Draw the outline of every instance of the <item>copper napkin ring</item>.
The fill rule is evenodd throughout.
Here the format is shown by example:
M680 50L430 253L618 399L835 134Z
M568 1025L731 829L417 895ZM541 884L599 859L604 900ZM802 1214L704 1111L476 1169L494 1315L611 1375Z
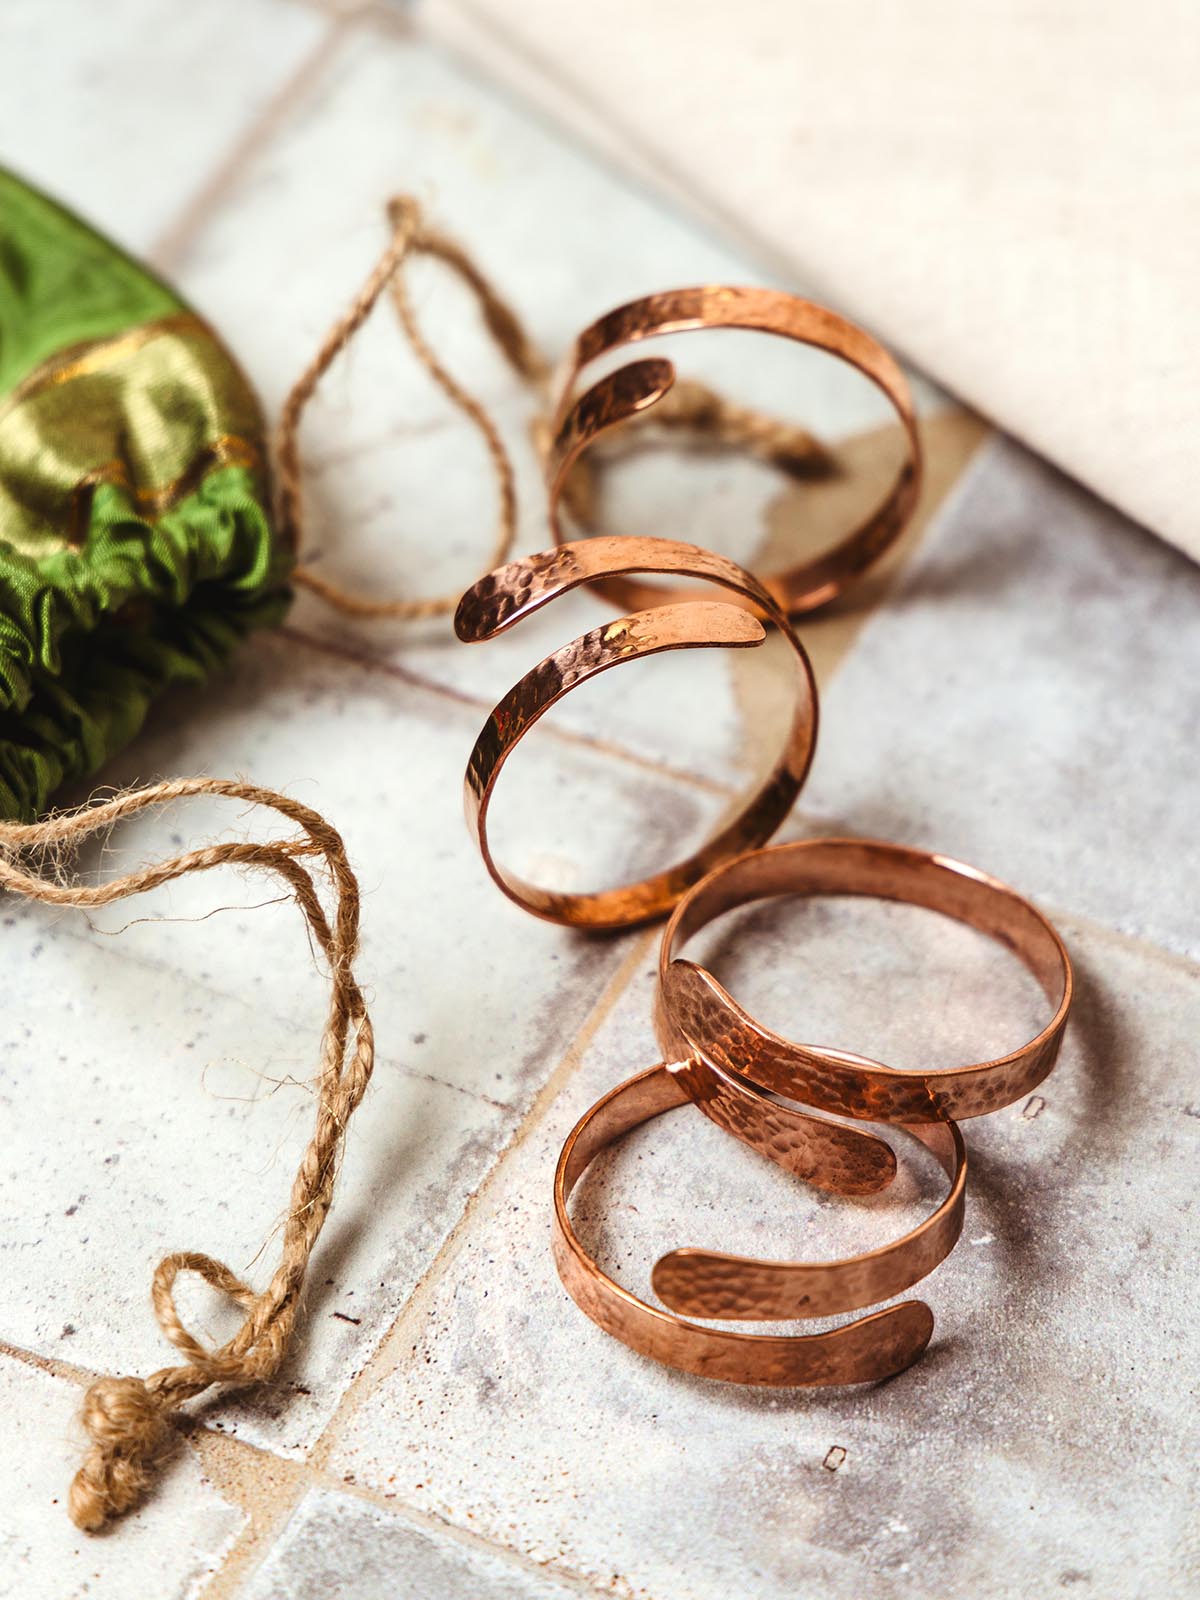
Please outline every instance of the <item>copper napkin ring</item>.
M580 333L563 369L546 472L552 530L559 545L565 542L560 506L566 482L576 461L598 436L653 406L671 390L676 378L673 363L660 357L637 359L604 376L576 398L579 376L597 359L622 346L660 335L715 328L751 330L779 336L826 351L859 370L881 391L896 411L906 442L906 455L888 492L873 512L830 551L763 580L763 585L789 616L808 612L830 601L858 578L893 544L909 521L920 494L922 454L913 401L905 375L889 352L858 326L825 307L781 291L717 285L670 290L632 301L607 313ZM694 596L613 574L595 586L621 608L642 609Z
M662 539L598 536L508 563L478 581L461 599L455 618L456 635L466 643L490 639L577 586L631 573L658 572L703 580L732 592L743 604L696 600L640 611L587 632L553 653L523 677L496 706L475 743L463 782L466 821L494 881L514 901L546 920L593 929L627 927L666 915L684 892L722 860L766 841L784 820L807 775L815 747L818 719L816 686L807 654L775 598L750 574L726 558L692 545ZM580 683L623 662L670 650L692 647L754 647L765 641L765 629L745 608L753 606L778 628L790 646L796 673L796 707L785 745L772 771L744 806L701 848L670 868L632 885L591 893L559 893L531 884L495 861L487 837L488 806L499 772L518 741L553 704Z
M896 1374L921 1355L933 1330L933 1315L923 1302L909 1300L822 1334L759 1336L702 1327L686 1319L763 1320L823 1316L859 1309L904 1292L946 1258L961 1233L967 1161L962 1135L950 1115L978 1116L1012 1102L1044 1077L1057 1057L1073 996L1072 966L1062 941L1043 915L1006 885L947 857L869 840L817 839L757 850L718 867L680 902L662 938L656 1026L663 1049L687 1058L640 1074L603 1097L579 1122L562 1149L554 1184L554 1253L560 1276L571 1297L599 1325L642 1354L689 1372L749 1384L819 1385L870 1381ZM792 1044L758 1025L706 970L674 956L676 946L723 912L768 896L787 893L867 895L921 905L967 923L1001 942L1030 968L1055 1008L1052 1020L1029 1044L995 1061L924 1073L899 1072L851 1053ZM650 1307L616 1284L587 1253L572 1228L567 1207L570 1192L593 1157L625 1132L670 1108L690 1101L722 1127L788 1170L837 1193L866 1193L886 1186L896 1169L890 1146L866 1130L813 1115L779 1096L845 1115L900 1126L931 1148L951 1180L948 1195L929 1218L904 1238L864 1255L827 1263L772 1262L695 1249L675 1250L658 1261L651 1282L665 1308Z

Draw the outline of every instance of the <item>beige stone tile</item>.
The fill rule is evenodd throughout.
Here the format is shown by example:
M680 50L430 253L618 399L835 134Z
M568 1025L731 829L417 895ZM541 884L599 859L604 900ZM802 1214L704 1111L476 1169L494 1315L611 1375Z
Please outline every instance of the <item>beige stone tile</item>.
M1185 1595L1195 1566L1196 1421L1181 1400L1198 1377L1182 1275L1196 1224L1191 1179L1198 1147L1189 1062L1200 1002L1196 974L1108 935L1067 929L1082 980L1078 1019L1039 1107L1015 1106L968 1129L974 1173L963 1243L923 1289L939 1320L930 1352L912 1371L883 1386L819 1392L746 1391L678 1376L636 1357L583 1320L557 1284L548 1250L549 1187L557 1146L579 1111L620 1075L654 1058L646 1020L650 975L638 980L542 1122L500 1170L436 1287L417 1298L372 1370L374 1387L340 1429L330 1467L624 1596L926 1595L1019 1597L1081 1582L1106 1596ZM780 1254L824 1254L885 1239L930 1203L928 1173L903 1166L898 1205L814 1200L694 1117L679 1113L629 1140L582 1198L579 1216L625 1283L642 1290L656 1252L683 1241ZM830 919L801 967L805 995L821 981L836 997L815 1020L865 1048L924 1042L935 1059L962 1048L974 1013L979 1049L1001 1033L1000 1000L1023 1020L1024 991L967 934L929 918L894 930L873 970L854 965L857 929ZM919 1034L904 1026L922 966L929 975Z
M1192 873L1196 839L1196 750L1200 729L1200 570L1010 443L996 443L979 461L890 600L868 623L825 696L823 741L803 803L810 812L856 831L903 839L961 855L1049 902L1185 952L1200 953Z
M155 1596L157 1600L191 1600L218 1565L242 1524L242 1514L218 1495L189 1450L180 1450L164 1471L155 1508L128 1518L117 1538L95 1539L77 1531L66 1516L65 1493L71 1469L64 1468L65 1441L75 1440L79 1389L12 1359L0 1358L0 1400L4 1417L4 1449L0 1453L0 1595L7 1600L31 1600L45 1596L65 1600L119 1600L134 1594Z
M9 67L0 113L0 160L73 206L129 249L146 252L316 44L329 23L317 14L288 0L212 0L200 7L174 7L169 15L141 0L113 0L101 7L80 6L69 0L8 0L0 30Z
M515 1562L512 1557L397 1512L388 1512L349 1496L315 1489L305 1497L281 1533L272 1551L242 1591L246 1600L388 1600L403 1594L406 1600L566 1600L582 1591L577 1585L566 1586Z

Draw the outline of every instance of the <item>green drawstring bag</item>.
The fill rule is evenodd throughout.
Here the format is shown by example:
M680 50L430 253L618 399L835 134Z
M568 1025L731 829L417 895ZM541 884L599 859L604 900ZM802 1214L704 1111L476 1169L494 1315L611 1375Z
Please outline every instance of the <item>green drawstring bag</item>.
M248 381L213 330L158 279L56 203L0 168L0 818L25 822L44 812L56 791L86 779L136 734L154 700L171 685L207 680L252 628L278 623L288 606L292 550L273 530L263 418Z

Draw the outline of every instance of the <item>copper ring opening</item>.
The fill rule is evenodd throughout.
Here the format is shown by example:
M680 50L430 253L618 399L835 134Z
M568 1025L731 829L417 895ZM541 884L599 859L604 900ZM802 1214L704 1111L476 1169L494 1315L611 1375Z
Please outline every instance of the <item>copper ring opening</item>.
M587 1111L565 1142L555 1174L553 1251L560 1278L577 1305L599 1326L637 1352L672 1367L708 1378L753 1385L816 1386L876 1381L900 1373L923 1353L933 1330L933 1314L922 1301L904 1301L821 1333L759 1335L699 1325L687 1317L703 1316L726 1321L823 1317L861 1308L903 1292L926 1275L950 1253L962 1229L967 1153L954 1124L937 1124L908 1129L932 1150L950 1179L949 1192L936 1210L909 1234L874 1251L832 1262L778 1262L690 1249L672 1251L656 1264L652 1283L668 1309L647 1304L607 1276L583 1246L571 1223L567 1204L575 1185L597 1154L632 1129L691 1100L686 1063L657 1066L619 1085Z

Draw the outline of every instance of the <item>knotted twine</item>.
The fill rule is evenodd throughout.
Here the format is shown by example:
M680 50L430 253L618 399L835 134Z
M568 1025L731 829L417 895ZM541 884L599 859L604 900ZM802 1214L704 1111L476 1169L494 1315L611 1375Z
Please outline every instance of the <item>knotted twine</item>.
M93 1533L137 1504L176 1440L174 1420L182 1405L218 1384L245 1385L273 1378L282 1364L297 1317L308 1263L330 1209L347 1122L366 1093L374 1062L374 1032L352 966L358 950L360 893L340 835L320 814L282 794L238 780L195 777L155 783L26 824L0 821L0 888L48 905L90 909L123 900L187 875L226 865L269 872L284 880L329 968L331 990L315 1081L316 1114L313 1132L294 1178L277 1267L266 1288L258 1293L223 1263L201 1252L177 1251L164 1257L153 1275L152 1303L161 1332L186 1359L147 1376L103 1376L86 1389L81 1416L91 1443L69 1489L69 1514L80 1529ZM402 329L420 364L483 437L499 488L499 524L485 571L505 561L515 538L517 512L513 467L498 429L485 408L441 364L417 324L400 270L412 253L440 258L473 291L491 335L517 375L537 392L543 408L533 425L534 444L545 455L552 437L548 411L551 367L504 300L458 243L427 225L412 197L389 201L390 241L346 313L334 324L284 403L277 435L278 528L296 555L303 535L299 425L324 373L364 324L385 290L389 290ZM298 828L299 836L261 843L215 842L99 884L68 880L63 865L85 840L148 808L199 795L224 797L273 810ZM731 402L699 382L681 382L649 413L626 424L625 436L655 428L691 432L803 475L828 471L831 459L810 433ZM197 1275L245 1312L243 1323L226 1343L209 1349L184 1326L173 1297L176 1281L185 1272ZM418 620L452 612L459 594L432 598L374 600L352 594L300 565L292 577L342 613L356 618ZM586 459L575 465L566 500L577 522L590 523L596 498L592 468ZM332 922L323 908L311 861L323 872L335 899Z
M92 1533L136 1503L173 1441L172 1417L181 1405L219 1383L247 1384L270 1378L279 1370L295 1322L308 1261L329 1211L347 1122L363 1097L373 1069L374 1039L366 1005L352 970L359 939L359 889L340 834L315 811L281 794L245 782L200 777L163 782L29 824L0 823L0 887L44 904L88 908L111 904L187 875L229 865L274 873L287 886L328 966L331 990L315 1082L316 1114L313 1132L294 1178L277 1268L264 1291L257 1293L224 1264L196 1251L166 1255L154 1273L152 1299L159 1327L186 1360L148 1376L104 1377L91 1384L83 1401L83 1422L92 1442L70 1488L69 1513L78 1527ZM99 884L64 881L60 864L83 840L142 810L195 795L220 796L272 809L297 827L300 836L259 843L236 841L214 843ZM174 1286L180 1273L194 1273L245 1311L243 1324L225 1344L209 1350L184 1326L175 1307ZM322 869L333 891L334 912L327 917L309 861Z

